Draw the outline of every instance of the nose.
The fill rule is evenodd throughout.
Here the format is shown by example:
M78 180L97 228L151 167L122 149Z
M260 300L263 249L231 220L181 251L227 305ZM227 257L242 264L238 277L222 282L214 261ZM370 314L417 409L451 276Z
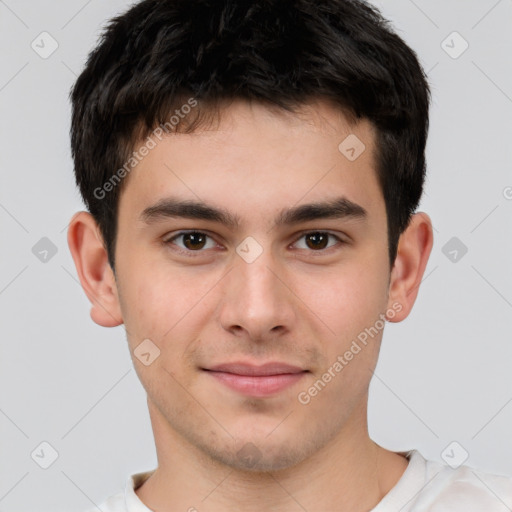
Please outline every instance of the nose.
M297 299L292 291L291 278L282 266L277 265L271 254L271 250L266 250L254 261L249 263L238 257L232 269L225 278L220 315L220 321L223 328L236 336L245 336L252 341L268 341L269 337L275 337L290 331L295 320L296 308L294 304Z

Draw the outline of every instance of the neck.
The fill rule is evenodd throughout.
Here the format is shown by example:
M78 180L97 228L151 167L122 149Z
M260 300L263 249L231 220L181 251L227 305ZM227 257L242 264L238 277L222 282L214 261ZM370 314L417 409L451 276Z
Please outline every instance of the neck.
M397 482L407 467L408 462L404 457L380 447L368 437L366 411L329 442L312 456L296 465L279 471L265 472L239 471L213 460L187 441L170 427L158 410L148 401L157 450L159 466L151 476L136 492L141 501L151 509L160 512L170 512L175 510L216 512L234 510L257 512L264 510L296 511L300 508L313 512L318 510L357 511L368 511L375 507Z

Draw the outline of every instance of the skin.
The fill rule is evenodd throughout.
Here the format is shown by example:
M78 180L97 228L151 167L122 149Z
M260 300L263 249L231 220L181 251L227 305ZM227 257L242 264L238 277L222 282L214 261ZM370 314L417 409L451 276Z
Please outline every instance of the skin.
M382 329L305 405L298 401L299 392L307 391L348 349L359 334L376 323L382 313L395 323L407 317L415 301L432 246L432 226L427 214L416 213L400 239L397 258L391 269L388 257L385 202L376 177L374 160L375 132L366 119L352 125L333 105L321 100L304 105L301 116L271 110L261 104L235 101L223 109L219 126L186 134L169 134L140 162L128 178L120 198L115 277L110 267L98 228L89 213L79 212L72 219L67 238L82 286L92 304L91 318L106 328L124 323L135 369L146 391L158 458L158 470L135 492L151 510L248 511L367 511L374 507L401 477L408 463L405 457L382 448L369 438L367 424L368 387L378 359ZM249 397L220 383L202 368L233 361L284 362L308 370L294 385L264 398ZM140 217L145 208L170 195L183 199L198 200L225 209L241 218L236 230L209 220L162 218L148 225ZM275 217L283 209L342 196L366 209L366 218L317 219L290 226L276 226ZM355 161L349 161L337 148L348 134L355 134L367 147ZM139 344L148 337L161 353L148 367L132 354ZM237 246L250 235L264 251L250 264L238 255ZM187 237L171 238L181 230L196 230L211 236L201 244L187 242ZM319 231L332 233L326 247L315 245L304 235ZM252 461L240 455L252 449Z

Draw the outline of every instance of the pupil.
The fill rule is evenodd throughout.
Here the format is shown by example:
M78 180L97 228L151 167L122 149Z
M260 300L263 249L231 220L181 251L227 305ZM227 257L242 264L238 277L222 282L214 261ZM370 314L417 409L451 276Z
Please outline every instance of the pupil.
M311 248L318 249L322 249L326 247L327 243L327 235L322 233L315 233L307 236L308 243L309 241L313 241L313 247L309 247ZM320 244L317 243L320 242Z
M185 240L184 239L185 246L189 249L201 249L204 244L204 238L205 238L202 234L198 233L190 233L183 235ZM199 244L199 247L197 247L197 244Z

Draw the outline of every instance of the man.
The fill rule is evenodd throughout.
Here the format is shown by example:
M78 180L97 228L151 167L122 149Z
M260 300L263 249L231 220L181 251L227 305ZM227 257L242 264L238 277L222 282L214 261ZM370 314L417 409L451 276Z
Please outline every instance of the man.
M255 3L197 0L145 0L112 21L73 88L72 146L77 183L89 211L74 215L67 237L82 286L92 304L91 318L104 327L124 324L134 366L145 389L157 449L158 469L130 476L125 490L104 502L102 511L331 511L500 511L512 506L512 479L460 467L456 470L424 459L418 451L391 452L369 439L367 424L368 387L377 362L385 321L398 322L407 317L415 301L433 243L431 219L416 209L422 194L430 89L414 52L391 30L377 11L361 1L334 0L302 1L269 0Z

